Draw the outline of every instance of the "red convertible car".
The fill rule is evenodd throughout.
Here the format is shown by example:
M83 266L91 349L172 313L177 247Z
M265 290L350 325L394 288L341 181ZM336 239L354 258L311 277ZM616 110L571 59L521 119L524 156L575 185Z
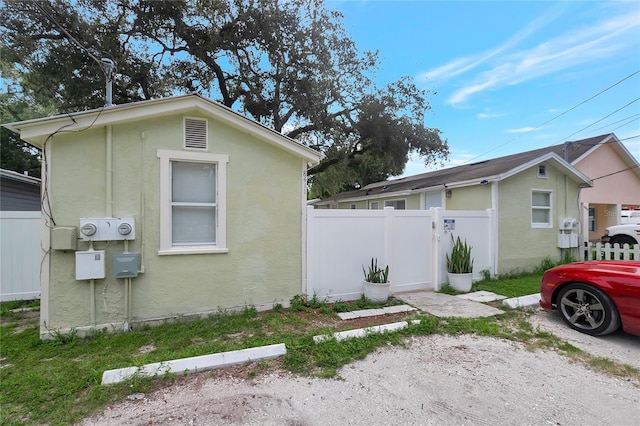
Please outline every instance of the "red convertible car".
M612 333L621 326L626 333L640 336L640 261L588 261L563 265L547 270L544 274L540 285L541 295L540 305L547 310L558 310L566 324L578 331L595 336Z

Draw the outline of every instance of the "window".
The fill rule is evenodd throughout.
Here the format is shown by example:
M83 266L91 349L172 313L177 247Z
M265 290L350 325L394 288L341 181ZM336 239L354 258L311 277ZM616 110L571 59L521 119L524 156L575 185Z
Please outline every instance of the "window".
M386 208L387 207L394 207L394 209L399 210L404 210L405 208L406 201L403 199L399 199L395 200L386 200L384 204Z
M380 209L379 208L379 203L377 202L370 202L369 205L369 209L374 210Z
M350 209L356 209L356 204L351 204L350 207Z
M227 252L226 243L226 165L229 156L204 153L158 150L157 154L160 159L160 254L183 254Z
M546 165L544 164L539 164L537 168L537 177L546 179L547 178Z
M425 209L427 210L431 208L439 207L443 207L442 198L442 192L440 191L432 191L430 192L426 192L425 195Z
M589 232L596 232L596 209L593 207L589 207L588 213L589 215Z
M532 193L531 203L532 215L532 228L550 228L553 226L551 218L552 204L551 191L533 190Z

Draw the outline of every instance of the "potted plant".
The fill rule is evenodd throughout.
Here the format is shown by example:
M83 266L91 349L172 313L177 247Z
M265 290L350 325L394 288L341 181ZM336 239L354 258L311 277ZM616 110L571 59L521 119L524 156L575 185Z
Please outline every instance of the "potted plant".
M387 265L384 269L378 267L377 260L376 258L373 257L367 271L363 265L364 281L364 295L366 299L375 302L386 302L388 299L390 287L390 283L388 279L389 275L389 266Z
M467 245L466 240L462 242L459 236L454 240L453 235L451 236L453 245L451 255L447 254L446 257L446 261L449 285L456 290L462 292L470 292L472 284L473 260L471 257L471 246Z

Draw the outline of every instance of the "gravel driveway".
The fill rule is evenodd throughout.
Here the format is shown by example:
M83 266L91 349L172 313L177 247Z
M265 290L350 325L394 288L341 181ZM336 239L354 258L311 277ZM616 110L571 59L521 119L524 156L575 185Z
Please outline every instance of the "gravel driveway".
M235 378L213 378L207 373L196 375L180 384L160 390L137 401L127 401L109 408L100 416L85 420L84 425L217 425L222 424L245 425L454 425L537 424L572 425L640 425L640 383L591 371L582 365L574 364L552 351L529 352L518 344L497 339L463 335L457 337L434 335L412 339L408 348L389 347L380 349L363 360L351 364L340 370L340 379L297 378L284 373L263 376L248 381Z

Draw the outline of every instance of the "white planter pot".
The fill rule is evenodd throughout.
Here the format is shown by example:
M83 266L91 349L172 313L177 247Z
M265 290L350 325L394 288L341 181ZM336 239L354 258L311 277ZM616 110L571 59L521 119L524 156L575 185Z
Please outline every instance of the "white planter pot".
M364 280L364 294L365 298L373 302L385 302L388 300L390 289L390 282L384 283L371 283Z
M460 274L448 273L448 280L451 287L457 291L466 293L470 291L472 286L472 273Z

